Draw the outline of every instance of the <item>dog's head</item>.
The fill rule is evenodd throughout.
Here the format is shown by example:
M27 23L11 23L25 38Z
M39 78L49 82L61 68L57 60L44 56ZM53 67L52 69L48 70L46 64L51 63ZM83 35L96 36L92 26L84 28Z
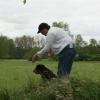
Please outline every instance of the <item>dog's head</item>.
M39 74L43 73L46 68L44 65L40 64L38 65L37 65L35 69L33 71L34 73Z

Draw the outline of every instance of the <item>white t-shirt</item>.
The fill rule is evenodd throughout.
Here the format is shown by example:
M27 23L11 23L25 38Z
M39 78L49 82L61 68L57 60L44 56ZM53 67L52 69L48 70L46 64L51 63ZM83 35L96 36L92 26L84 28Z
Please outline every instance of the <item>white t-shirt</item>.
M68 31L64 31L63 29L56 27L51 27L48 32L46 38L46 45L45 46L41 51L37 52L37 56L40 58L42 58L44 54L45 54L50 51L54 52L54 54L59 54L67 45L71 44L75 43L74 42L70 36L69 37L69 32Z

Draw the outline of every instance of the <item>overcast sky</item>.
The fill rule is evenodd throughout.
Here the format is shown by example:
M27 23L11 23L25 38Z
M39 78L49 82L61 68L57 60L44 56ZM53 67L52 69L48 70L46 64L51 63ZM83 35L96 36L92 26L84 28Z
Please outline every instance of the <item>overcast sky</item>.
M64 21L68 23L70 27L71 33L75 35L77 34L81 34L84 38L84 39L88 41L90 38L94 38L98 40L100 40L100 0L26 0L29 1L25 4L27 5L23 5L21 0L0 0L0 34L8 36L12 38L17 37L15 36L29 35L33 36L34 35L37 33L37 26L42 22L46 22L50 24L55 21Z

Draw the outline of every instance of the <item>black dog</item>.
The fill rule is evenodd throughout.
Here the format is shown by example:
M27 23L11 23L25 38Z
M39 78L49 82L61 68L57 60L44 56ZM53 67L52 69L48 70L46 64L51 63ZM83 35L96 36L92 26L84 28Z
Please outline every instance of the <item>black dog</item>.
M37 65L35 69L32 71L36 73L36 74L40 74L43 79L46 80L51 80L52 78L56 78L56 75L50 70L43 65L42 64L38 64L40 65Z

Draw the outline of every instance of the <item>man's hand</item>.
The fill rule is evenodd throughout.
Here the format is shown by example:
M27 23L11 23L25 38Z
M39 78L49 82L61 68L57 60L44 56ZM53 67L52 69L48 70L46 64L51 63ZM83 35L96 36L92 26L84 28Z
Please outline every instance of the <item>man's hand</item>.
M33 63L37 61L38 57L35 53L32 57L32 61Z

